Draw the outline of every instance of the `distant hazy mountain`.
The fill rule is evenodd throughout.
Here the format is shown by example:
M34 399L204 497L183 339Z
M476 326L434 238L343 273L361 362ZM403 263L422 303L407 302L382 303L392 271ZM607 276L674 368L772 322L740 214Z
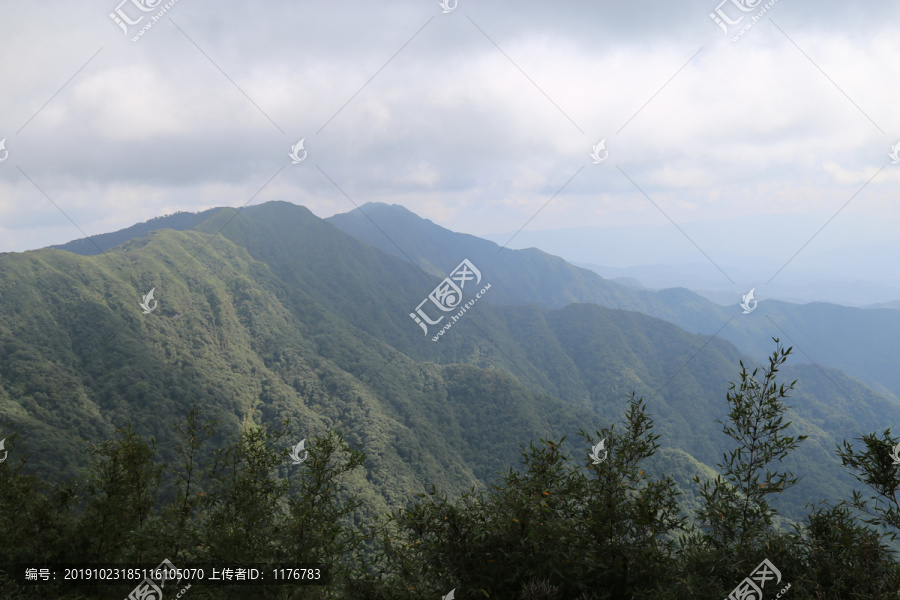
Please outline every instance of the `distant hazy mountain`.
M886 308L900 310L900 300L895 300L893 301L879 304L871 305L865 308Z
M575 264L588 265L605 277L633 277L652 289L675 287L740 294L754 286L767 297L792 302L822 301L853 306L863 306L900 298L900 272L896 269L895 260L900 254L899 224L865 216L844 214L825 225L828 219L820 215L784 215L749 216L719 221L680 223L681 232L670 224L605 227L588 227L518 232L509 244L511 248L538 248ZM503 245L512 237L512 233L483 236ZM868 241L860 244L847 241L861 238ZM709 261L698 251L697 246L708 256ZM771 278L786 265L776 278ZM724 276L716 265L729 276Z
M559 258L533 248L519 251L502 250L496 244L470 235L451 232L399 206L375 203L326 219L342 230L375 247L416 264L426 271L440 273L440 268L451 269L464 257L470 258L498 283L496 292L492 290L490 302L506 304L532 304L553 308L563 307L572 302L591 302L610 308L638 311L673 323L690 332L717 336L733 343L741 350L761 360L770 353L771 337L778 337L797 346L800 352L798 360L841 369L885 393L900 398L900 311L870 310L820 303L799 305L767 299L764 294L756 293L757 308L745 316L738 303L745 290L725 307L683 287L654 291L635 289L601 277L589 270L577 268Z
M767 285L774 272L735 268L723 265L724 269L734 281L745 282L745 287L741 289L727 281L711 263L645 265L619 268L575 261L572 263L592 270L604 277L616 280L620 278L635 280L650 289L662 289L674 287L686 287L720 304L729 305L740 301L740 296L753 286L764 297L795 303L805 303L822 301L849 306L865 307L873 304L873 300L894 298L900 295L900 284L890 284L878 281L864 280L849 275L844 279L836 279L833 275L792 270L789 276L779 277Z
M638 280L634 278L630 277L615 277L609 279L612 281L636 289L646 289L646 287Z
M106 439L127 422L158 439L163 458L172 459L172 425L191 402L221 412L226 431L289 417L308 435L335 426L367 453L366 471L351 487L378 508L402 506L427 483L453 494L491 481L495 473L517 463L519 446L537 438L567 435L575 451L585 451L575 433L620 418L630 391L646 398L665 449L655 467L668 470L687 491L693 474L708 475L725 442L714 420L724 414L726 384L737 379L738 362L756 363L725 340L691 333L647 314L570 300L583 296L689 312L691 303L711 304L686 290L653 293L627 288L538 251L499 251L491 242L450 232L395 207L365 206L367 212L390 237L391 254L344 233L331 223L358 223L358 213L323 221L301 206L272 202L238 211L220 208L189 230L156 229L94 257L51 249L0 256L0 423L10 423L33 454L31 467L61 478L78 471L81 439ZM900 418L898 404L838 370L794 363L782 372L785 380L800 379L792 400L794 429L812 436L788 463L804 481L784 496L786 514L796 516L808 500L845 495L850 485L833 456L834 443ZM408 314L466 257L492 288L435 344ZM151 288L159 305L146 315L138 305ZM879 317L898 311L859 311ZM464 300L473 301L472 288L464 289Z

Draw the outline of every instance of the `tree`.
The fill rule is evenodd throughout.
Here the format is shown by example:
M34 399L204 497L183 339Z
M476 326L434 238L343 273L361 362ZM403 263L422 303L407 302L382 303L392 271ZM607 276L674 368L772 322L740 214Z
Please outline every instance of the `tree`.
M893 458L892 452L896 448L900 449L900 439L890 436L890 428L883 432L881 440L873 432L858 438L866 449L861 453L845 440L842 448L838 446L837 451L843 466L849 470L856 479L876 493L865 500L860 492L855 490L850 505L866 516L865 522L887 528L890 540L894 541L900 528L900 466Z
M522 451L524 472L510 471L487 492L476 494L474 490L453 503L435 493L418 496L427 500L394 514L382 540L387 565L379 574L396 598L438 597L457 587L459 597L479 595L490 598L551 597L557 593L565 597L607 598L654 587L671 569L674 535L682 526L674 482L668 477L651 482L640 468L641 462L655 453L658 447L643 401L631 398L623 433L617 433L614 426L598 432L609 442L609 459L583 470L570 464L560 449L565 440L545 440Z
M789 472L772 471L768 467L773 461L781 461L808 436L793 437L782 434L792 424L783 420L788 407L782 401L794 387L796 380L787 385L777 383L776 377L780 367L791 353L792 348L784 349L777 338L773 338L777 348L769 358L769 366L761 371L757 367L750 374L741 360L740 384L731 383L727 395L729 410L727 423L719 420L723 432L738 444L735 449L723 455L723 462L716 464L722 473L711 481L702 481L695 475L694 482L700 486L699 492L701 507L697 516L698 529L687 543L685 586L693 585L691 573L701 572L714 573L709 589L703 593L720 593L746 576L766 556L760 554L767 536L772 533L772 518L777 512L767 500L768 496L780 493L796 484L798 480Z
M78 523L79 562L137 562L152 561L155 557L146 555L147 526L154 516L163 466L155 464L155 439L145 443L130 425L121 430L120 439L89 446L88 451L93 456L91 474L84 483L85 506Z

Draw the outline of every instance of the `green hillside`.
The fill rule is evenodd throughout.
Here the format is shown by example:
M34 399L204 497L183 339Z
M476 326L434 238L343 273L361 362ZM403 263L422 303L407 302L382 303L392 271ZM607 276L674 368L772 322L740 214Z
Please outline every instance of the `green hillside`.
M518 457L519 445L540 437L572 435L581 427L595 428L620 416L631 391L646 398L668 446L694 458L693 472L714 463L724 443L712 420L722 415L724 389L742 356L727 342L687 333L672 324L641 314L579 303L552 311L538 306L504 306L497 299L522 297L538 286L516 260L521 251L507 251L507 272L490 263L476 263L493 288L438 344L425 337L408 315L440 279L351 237L301 207L286 203L270 203L239 212L224 208L188 231L159 230L91 258L51 249L3 256L0 268L0 419L22 434L23 448L34 453L31 464L49 477L62 478L78 472L81 440L107 439L127 423L158 440L163 457L172 457L172 425L194 404L223 413L224 434L233 434L250 423L276 423L287 417L309 436L336 427L367 452L366 475L352 484L377 509L406 505L412 494L431 484L454 494L489 481ZM796 517L805 501L826 489L833 496L848 493L848 478L838 470L832 444L869 428L866 416L882 422L897 421L897 406L843 374L795 367L802 384L795 395L796 428L814 439L793 458L805 480L787 499L786 515ZM583 272L542 253L523 252L572 279ZM160 307L145 316L137 304L152 287ZM864 411L855 410L834 384L836 380ZM442 259L452 268L464 257L448 253Z
M537 433L559 435L590 416L557 400L538 400L507 374L462 365L441 367L399 357L379 340L350 326L302 289L285 286L269 269L223 237L161 230L149 240L132 242L106 257L86 258L51 249L2 257L0 296L0 421L4 430L21 432L21 452L32 452L31 467L48 478L65 478L83 469L82 439L94 441L115 437L115 431L131 422L140 433L157 438L163 457L171 458L174 424L195 403L209 412L221 410L226 435L250 423L273 423L288 417L309 437L337 425L349 441L367 449L366 478L356 484L377 509L403 505L428 482L457 494L516 460L520 443ZM377 390L355 376L383 367L384 358L395 358ZM138 305L142 295L155 285L159 308L145 316ZM125 279L114 264L139 263L135 276Z

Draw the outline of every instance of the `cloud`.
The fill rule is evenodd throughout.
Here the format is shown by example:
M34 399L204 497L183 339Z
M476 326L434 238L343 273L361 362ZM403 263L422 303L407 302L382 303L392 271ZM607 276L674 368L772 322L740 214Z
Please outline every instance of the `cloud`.
M477 234L516 230L533 217L529 229L638 223L650 218L699 221L784 212L826 214L886 164L889 148L900 139L900 116L894 106L900 80L898 6L890 2L861 11L847 3L824 2L812 7L780 2L737 43L730 42L709 17L715 2L621 4L586 2L516 4L460 0L458 10L443 16L437 3L281 2L255 6L226 0L213 6L179 2L135 44L108 18L116 2L85 2L6 6L0 28L9 55L21 58L5 69L0 108L0 138L9 137L10 158L0 166L0 215L22 232L5 236L1 252L64 242L82 234L74 227L62 235L51 205L36 221L26 199L42 199L23 171L87 232L100 232L167 212L281 199L305 204L321 216L354 209L335 183L358 204L370 201L396 202L451 229ZM886 220L900 220L894 197L900 166L889 164L867 187L859 209ZM291 166L286 152L305 136L308 160ZM606 137L609 160L591 165L591 146ZM645 193L667 213L667 219L644 197Z

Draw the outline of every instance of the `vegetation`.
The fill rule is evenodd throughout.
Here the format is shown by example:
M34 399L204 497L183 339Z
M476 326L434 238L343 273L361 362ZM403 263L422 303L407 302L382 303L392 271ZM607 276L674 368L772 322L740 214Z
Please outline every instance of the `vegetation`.
M203 215L175 215L95 240L65 246L84 255L50 249L0 256L0 434L9 458L0 465L0 562L142 562L154 567L166 558L178 567L198 561L317 562L327 566L332 582L320 587L214 588L194 585L188 593L199 598L439 598L455 588L462 598L601 598L724 597L766 557L778 566L795 597L888 597L898 588L890 547L900 514L890 432L843 441L900 418L900 404L838 370L784 363L788 353L780 347L765 370L723 340L696 335L644 314L570 301L614 302L615 288L540 252L501 252L486 242L433 231L414 240L420 253L398 259L361 242L295 205L271 202L239 211L219 208ZM407 314L458 261L463 247L494 287L437 345L425 338ZM0 572L0 597L125 598L132 587L31 588L19 584ZM586 458L588 447L604 439L609 455L598 465ZM309 458L295 466L286 452L305 437ZM144 315L137 303L153 287L159 307ZM791 423L784 422L786 394L791 393ZM740 360L741 378L725 391ZM396 229L385 230L406 248Z
M821 302L798 304L767 300L754 315L768 318L731 318L736 314L738 295L731 306L721 306L688 289L639 290L602 277L535 248L512 250L473 236L450 231L397 205L367 203L359 209L325 219L337 228L370 245L404 260L411 260L426 272L439 273L455 266L463 255L480 267L494 285L487 302L504 305L534 305L550 308L561 308L573 303L592 303L603 307L637 312L659 318L692 333L716 334L756 360L764 361L769 352L768 342L772 323L790 333L792 342L811 353L814 349L816 363L838 368L895 400L900 399L900 375L895 358L900 352L900 310L876 311ZM866 427L879 422L879 416L866 414ZM854 411L863 410L864 404L853 406Z
M296 436L290 424L247 426L234 441L218 449L207 447L216 435L217 419L206 419L195 406L175 428L180 444L173 466L157 460L154 440L146 441L127 427L112 441L88 446L91 467L88 475L64 484L45 482L25 472L26 457L0 464L0 523L4 544L0 589L3 598L125 598L132 586L27 585L13 580L15 563L158 563L167 558L178 567L198 563L320 564L330 575L324 586L217 587L192 581L189 598L285 598L407 599L440 598L455 588L455 598L549 599L666 598L723 598L766 560L780 572L780 580L765 580L764 598L788 588L789 598L900 598L900 567L888 545L898 528L897 509L900 473L889 457L896 438L863 435L863 452L846 442L836 449L843 463L865 487L851 501L810 505L803 521L786 530L774 526L776 510L767 499L793 486L797 478L776 466L806 438L787 436L785 400L795 384L778 383L777 373L792 351L777 345L766 369L742 370L726 395L729 411L721 431L736 444L719 463L720 475L698 483L701 509L692 515L680 505L681 492L672 477L645 472L646 464L660 448L643 400L631 396L620 430L614 425L583 436L587 446L603 439L608 454L576 461L562 452L566 440L543 440L522 450L523 470L510 470L488 490L468 492L453 500L431 489L409 507L366 520L360 500L348 492L345 478L364 465L365 455L332 430L308 439L306 460L294 465L287 455ZM159 493L167 476L175 492L166 499ZM9 437L6 449L16 449L16 436Z
M176 464L178 439L170 425L194 405L221 418L212 446L218 448L249 425L275 424L289 418L302 438L339 428L350 444L368 452L367 468L347 474L347 483L372 516L407 506L424 484L456 497L473 487L483 491L496 473L518 462L517 447L528 439L574 439L580 426L618 421L630 392L646 399L666 446L646 461L650 468L669 474L685 492L684 507L697 511L700 502L691 478L707 477L725 446L714 419L723 417L721 397L736 362L756 363L722 340L692 334L648 315L578 303L553 310L532 306L593 298L582 294L590 275L545 255L524 262L518 253L478 250L476 237L464 241L492 290L438 343L431 342L407 315L437 283L414 266L360 242L299 206L275 201L243 210L212 210L198 225L187 215L174 215L98 241L99 247L128 240L96 257L49 249L0 256L0 421L21 434L19 452L32 452L30 470L56 482L89 474L82 440L100 443L130 425L143 439L155 438L158 461ZM800 365L785 368L786 377L802 382L795 394L795 426L811 439L786 458L785 467L803 475L796 487L774 497L777 524L803 519L805 503L821 497L849 498L854 480L830 449L859 432L900 420L900 405L837 370ZM428 260L446 271L459 263L456 234L428 236L443 249ZM152 288L159 307L145 316L137 303ZM530 293L538 289L566 291L551 301ZM160 494L169 499L171 474L163 476ZM515 297L518 305L496 306Z

